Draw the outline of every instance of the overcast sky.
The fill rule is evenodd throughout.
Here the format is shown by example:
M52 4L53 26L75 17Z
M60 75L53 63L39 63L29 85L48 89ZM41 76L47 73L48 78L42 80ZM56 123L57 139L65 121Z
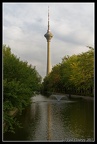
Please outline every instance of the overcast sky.
M46 76L47 62L47 42L44 36L44 35L47 31L48 10L48 6L49 6L50 16L50 29L53 35L53 37L51 41L51 63L52 67L57 64L61 62L63 57L67 55L72 56L70 55L82 53L83 52L88 51L87 45L94 47L94 3L3 3L3 44L9 45L11 48L12 53L13 53L23 61L26 61L34 66L36 66L36 69L40 75L44 78Z

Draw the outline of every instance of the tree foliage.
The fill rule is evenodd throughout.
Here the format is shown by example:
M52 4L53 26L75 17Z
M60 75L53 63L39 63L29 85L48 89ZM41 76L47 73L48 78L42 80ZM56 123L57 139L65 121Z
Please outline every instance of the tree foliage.
M63 58L61 63L58 64L53 67L51 73L47 76L45 77L43 82L42 85L42 93L50 91L51 92L69 93L83 95L93 95L94 87L94 49L90 47L89 46L89 50L86 52L81 53L81 54L69 56L68 55Z
M3 131L13 130L13 124L17 124L18 126L18 122L16 122L16 118L10 116L9 113L11 111L15 109L13 108L18 108L19 112L23 112L21 111L30 103L30 99L34 94L35 91L39 91L40 89L41 81L41 77L36 70L32 65L28 65L28 63L26 62L21 61L18 57L11 53L11 48L6 46L7 45L3 45L3 115L4 113L3 118L5 124L6 122L7 127L8 128Z

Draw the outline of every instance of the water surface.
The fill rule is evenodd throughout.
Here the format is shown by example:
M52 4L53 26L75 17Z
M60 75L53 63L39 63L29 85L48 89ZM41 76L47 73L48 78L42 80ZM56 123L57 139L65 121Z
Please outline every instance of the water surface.
M50 97L48 98L41 95L38 95L31 98L32 102L31 106L28 107L18 119L19 119L22 124L23 128L15 128L15 134L7 133L4 134L4 140L8 141L94 141L94 111L93 100L81 99L71 99L71 100L63 98L59 101L55 98L54 97Z

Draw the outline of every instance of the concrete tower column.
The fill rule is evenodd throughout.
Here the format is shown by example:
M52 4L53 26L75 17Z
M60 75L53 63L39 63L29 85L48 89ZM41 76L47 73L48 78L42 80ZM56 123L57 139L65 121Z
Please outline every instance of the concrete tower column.
M50 42L47 42L47 76L51 71L51 65L50 52Z
M51 39L53 36L51 32L50 31L49 18L49 6L48 8L48 29L46 34L44 35L47 40L47 76L51 71L51 66L50 53L50 43Z

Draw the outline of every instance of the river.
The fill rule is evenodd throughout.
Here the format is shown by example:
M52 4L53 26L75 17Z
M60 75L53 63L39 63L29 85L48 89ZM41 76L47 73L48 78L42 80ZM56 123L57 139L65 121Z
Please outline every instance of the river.
M52 96L48 98L41 95L37 95L31 98L32 104L23 111L22 115L18 117L18 118L21 123L23 127L24 128L15 128L15 134L11 133L8 133L8 132L4 134L4 141L37 141L42 142L51 141L60 142L77 141L81 142L94 141L94 102L93 100L85 99L78 99L74 98L74 99L63 98L58 101L54 96L52 98Z

